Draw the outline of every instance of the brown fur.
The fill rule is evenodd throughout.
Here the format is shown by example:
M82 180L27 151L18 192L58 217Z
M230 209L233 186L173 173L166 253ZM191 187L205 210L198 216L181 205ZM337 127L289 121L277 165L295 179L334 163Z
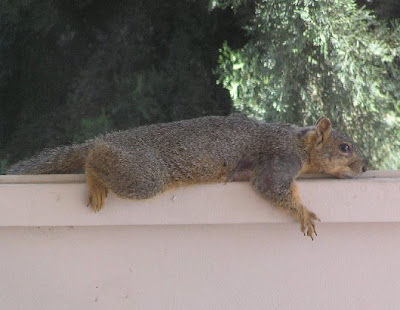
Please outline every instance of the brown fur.
M10 169L9 174L75 173L85 169L89 189L88 202L96 212L103 207L109 189L121 197L139 199L150 198L169 188L186 184L248 180L258 192L278 206L285 208L300 222L302 232L312 238L316 233L314 222L318 217L304 207L299 196L295 179L300 173L326 173L341 178L352 177L366 170L366 162L362 153L348 137L332 129L330 121L326 118L321 118L315 126L301 128L286 124L270 124L242 116L206 117L170 123L151 125L103 135L82 144L46 150L35 157L16 164Z

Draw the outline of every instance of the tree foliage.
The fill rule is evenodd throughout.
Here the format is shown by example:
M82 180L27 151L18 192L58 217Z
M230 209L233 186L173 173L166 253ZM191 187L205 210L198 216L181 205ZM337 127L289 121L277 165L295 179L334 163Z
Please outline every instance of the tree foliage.
M210 11L207 2L188 0L167 1L121 0L110 1L102 0L64 0L60 1L44 0L7 0L0 3L0 160L11 163L45 148L73 142L78 142L102 132L164 121L170 121L212 114L225 115L231 113L231 100L228 92L216 83L216 76L213 71L218 62L218 50L225 39L239 47L241 38L236 36L242 32L236 23L231 10L217 9Z
M395 22L389 25L384 21L380 21L369 11L363 8L358 8L354 2L346 0L312 1L269 0L258 4L253 21L248 27L249 42L241 49L231 49L226 43L221 50L219 68L221 75L220 83L229 89L236 109L269 121L285 121L304 125L312 123L322 115L330 117L336 126L350 134L358 143L371 161L372 167L389 168L400 168L400 77L399 73L400 55L400 26Z
M400 30L397 22L388 23L384 18L399 17L396 0L357 0L359 7L347 0L311 1L270 0L266 1L242 0L219 0L205 1L183 0L170 1L120 0L111 1L103 0L6 0L0 2L0 173L11 163L45 148L73 142L80 142L101 132L153 123L214 114L225 115L231 112L230 92L237 110L271 121L285 121L303 125L312 123L322 114L329 116L337 126L354 137L377 168L399 167L399 102ZM375 9L381 20L365 9L359 9L363 5ZM215 84L219 75L220 86Z

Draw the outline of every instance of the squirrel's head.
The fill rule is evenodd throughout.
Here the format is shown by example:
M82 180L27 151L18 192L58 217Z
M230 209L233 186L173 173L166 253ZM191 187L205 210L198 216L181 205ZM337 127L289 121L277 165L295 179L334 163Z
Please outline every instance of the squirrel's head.
M348 136L333 129L330 120L325 117L321 117L317 122L315 127L306 134L306 142L309 159L306 170L310 173L325 173L340 178L351 178L367 170L367 162L363 154L352 140Z

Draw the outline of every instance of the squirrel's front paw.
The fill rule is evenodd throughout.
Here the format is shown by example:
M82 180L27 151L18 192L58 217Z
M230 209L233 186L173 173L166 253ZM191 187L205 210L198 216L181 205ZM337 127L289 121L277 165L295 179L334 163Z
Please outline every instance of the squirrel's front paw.
M314 212L308 211L305 207L303 210L303 215L301 218L301 230L303 234L309 236L313 241L314 236L317 236L316 228L314 222L315 220L320 221L320 220Z

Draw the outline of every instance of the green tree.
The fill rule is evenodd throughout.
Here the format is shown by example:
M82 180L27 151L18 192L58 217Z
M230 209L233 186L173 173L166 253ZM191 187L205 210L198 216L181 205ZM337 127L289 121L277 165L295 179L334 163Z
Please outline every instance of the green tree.
M250 41L242 48L234 51L227 44L221 49L219 65L220 81L230 91L236 109L251 115L271 121L285 121L302 125L311 124L321 115L329 116L337 127L349 133L363 149L374 168L400 168L400 76L399 71L400 57L400 28L398 23L387 24L376 19L370 11L356 6L355 2L346 0L312 1L270 0L257 5L253 21L247 28Z

